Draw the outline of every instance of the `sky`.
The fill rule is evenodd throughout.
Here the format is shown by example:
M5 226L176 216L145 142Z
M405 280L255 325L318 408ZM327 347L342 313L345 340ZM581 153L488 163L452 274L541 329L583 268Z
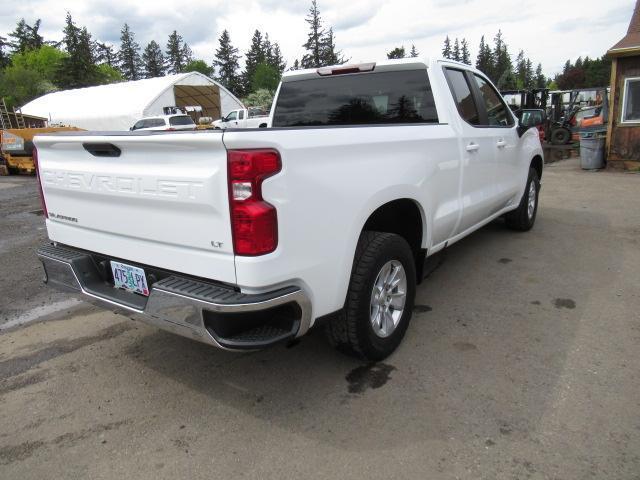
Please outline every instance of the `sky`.
M408 50L414 44L422 57L440 56L445 36L467 38L474 61L481 35L491 42L500 28L513 58L522 48L535 65L541 61L546 76L552 76L560 71L567 59L575 60L579 56L598 57L625 35L636 0L539 0L532 2L500 0L317 0L325 28L333 26L337 47L353 62L374 61L385 57L385 53L402 44ZM312 0L136 0L24 0L11 3L11 8L0 9L0 35L5 36L14 29L17 21L23 16L30 25L38 18L42 19L41 31L46 39L61 40L66 11L70 11L77 25L84 26L100 41L119 45L121 27L126 21L135 34L137 42L143 47L152 39L164 46L168 36L175 28L189 44L196 57L211 63L221 31L229 30L233 45L243 53L248 49L254 29L269 33L271 39L278 42L289 65L303 54L308 28L304 20Z

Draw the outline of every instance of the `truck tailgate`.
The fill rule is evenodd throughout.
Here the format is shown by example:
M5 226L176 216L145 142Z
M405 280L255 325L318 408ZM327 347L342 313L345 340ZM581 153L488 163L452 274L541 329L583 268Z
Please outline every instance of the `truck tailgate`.
M47 226L50 240L138 263L229 283L236 283L227 186L227 157L220 132L189 132L185 133L157 134L146 133L103 135L86 134L39 136L35 141L44 197L49 215Z

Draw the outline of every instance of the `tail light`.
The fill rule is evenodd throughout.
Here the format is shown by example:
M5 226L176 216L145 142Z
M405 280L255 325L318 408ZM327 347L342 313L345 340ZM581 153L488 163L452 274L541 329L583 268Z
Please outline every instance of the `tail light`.
M228 150L228 177L231 221L234 249L235 254L245 256L255 256L270 253L276 249L278 241L278 229L276 208L262 199L262 184L265 179L275 174L281 170L280 154L275 150L270 149L257 149L253 150Z
M45 218L48 218L48 212L43 192L41 175L38 162L38 158L37 149L34 147L32 155L33 160L36 172L36 175L38 183L38 187L43 213Z

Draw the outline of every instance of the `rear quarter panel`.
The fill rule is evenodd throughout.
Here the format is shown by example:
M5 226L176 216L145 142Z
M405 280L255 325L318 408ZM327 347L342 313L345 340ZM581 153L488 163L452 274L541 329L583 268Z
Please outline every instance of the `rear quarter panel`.
M367 218L381 205L400 198L412 199L419 207L422 215L425 247L429 244L434 217L438 215L441 228L454 228L458 211L450 206L441 210L432 206L448 194L457 195L459 161L458 140L448 124L333 128L238 130L226 131L223 140L227 148L274 148L281 153L283 171L263 183L263 197L277 208L279 231L279 243L275 252L261 257L236 257L236 272L238 284L247 292L267 284L274 285L295 282L307 290L312 298L314 319L343 307L357 241Z

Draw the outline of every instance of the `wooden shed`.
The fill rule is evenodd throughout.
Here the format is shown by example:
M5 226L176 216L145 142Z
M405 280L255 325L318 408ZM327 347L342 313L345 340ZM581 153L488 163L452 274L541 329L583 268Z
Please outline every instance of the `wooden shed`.
M623 168L631 170L640 170L640 0L637 0L627 34L606 53L612 58L611 85L611 97L608 129L607 156L608 166L615 168Z

